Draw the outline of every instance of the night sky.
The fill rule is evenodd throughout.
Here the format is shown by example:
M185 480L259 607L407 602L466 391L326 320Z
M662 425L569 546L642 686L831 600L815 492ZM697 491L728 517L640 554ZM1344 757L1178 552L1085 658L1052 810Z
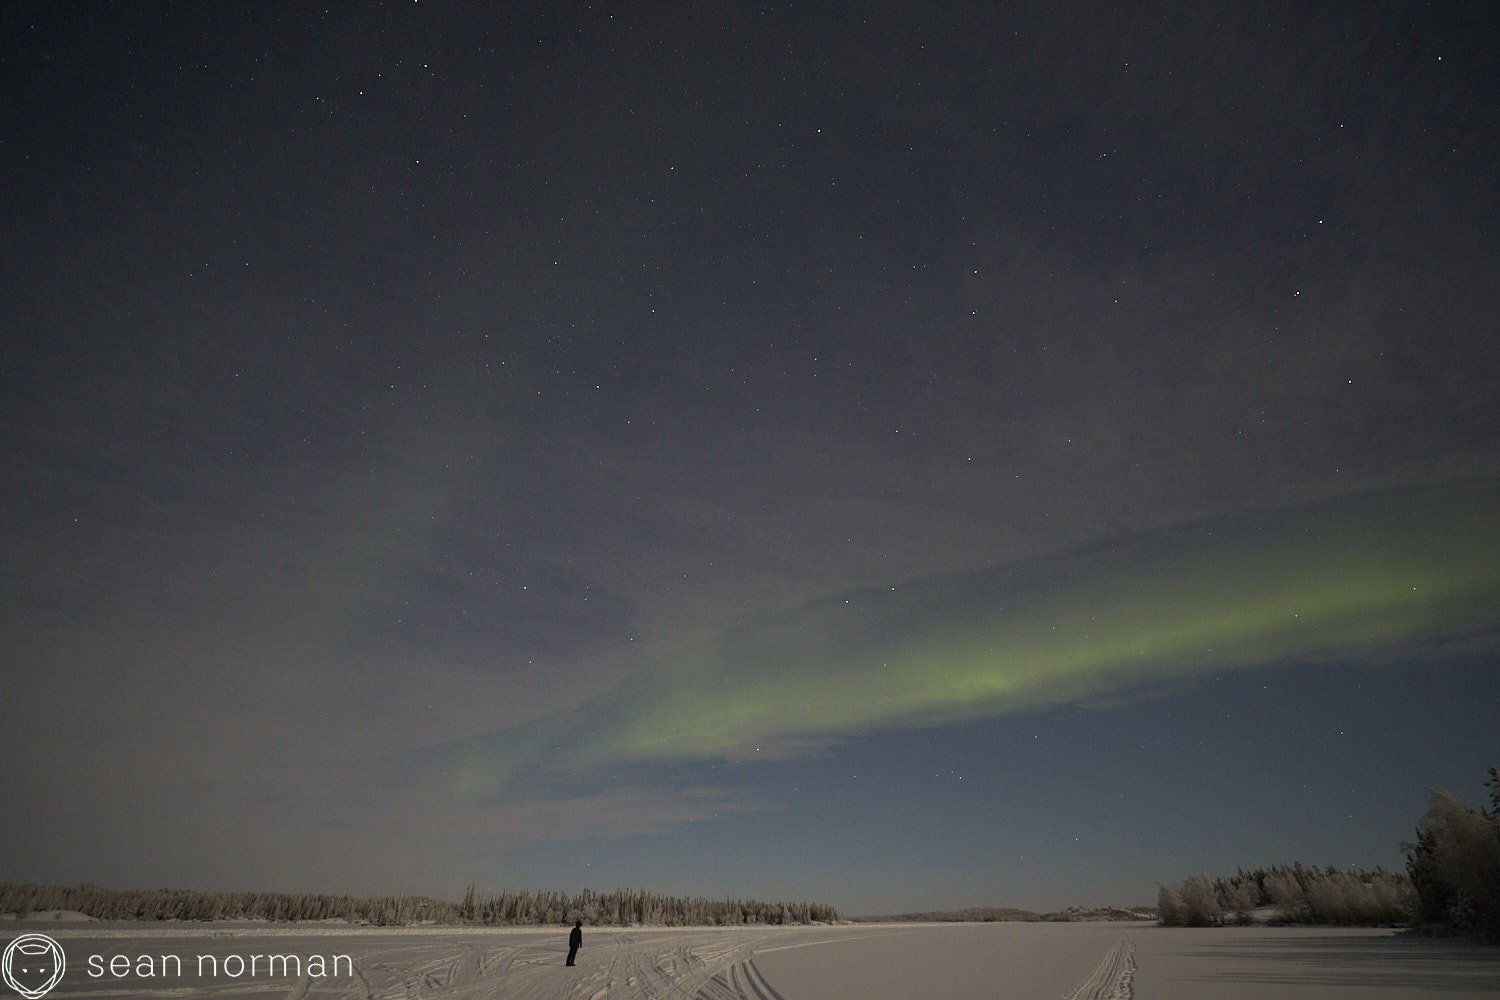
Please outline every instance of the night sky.
M1491 3L1215 4L418 4L5 5L0 11L0 337L0 681L0 878L64 883L370 892L641 886L672 893L822 899L850 912L1153 901L1156 881L1277 862L1397 867L1431 785L1476 802L1499 749L1500 641L1500 8Z

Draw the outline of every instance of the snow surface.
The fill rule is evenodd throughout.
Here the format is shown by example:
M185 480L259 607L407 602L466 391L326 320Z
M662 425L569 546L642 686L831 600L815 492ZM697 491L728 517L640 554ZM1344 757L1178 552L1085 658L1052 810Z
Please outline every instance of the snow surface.
M443 928L391 929L286 925L98 925L55 930L68 956L68 973L49 997L172 998L223 997L299 1000L442 998L474 1000L644 1000L661 996L699 1000L936 1000L949 997L994 1000L1419 1000L1450 997L1500 997L1500 948L1402 937L1389 929L1265 928L1160 929L1149 923L1091 923L892 924L778 928L586 928L577 967L564 966L568 928L520 929ZM193 967L197 954L351 955L354 977L198 980ZM90 979L88 957L181 955L183 977Z

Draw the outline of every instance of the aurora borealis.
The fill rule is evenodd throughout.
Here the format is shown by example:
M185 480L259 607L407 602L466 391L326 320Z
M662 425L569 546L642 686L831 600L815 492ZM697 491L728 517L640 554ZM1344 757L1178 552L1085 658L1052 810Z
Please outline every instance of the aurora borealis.
M1164 679L1295 661L1370 662L1402 655L1418 659L1496 626L1500 610L1500 491L1492 484L1468 484L1446 490L1359 496L1323 506L1226 523L1209 523L1064 554L1041 565L1023 563L835 597L678 652L585 707L582 727L555 718L537 725L535 734L480 742L458 768L461 789L493 792L517 769L543 766L551 742L569 763L791 755L828 739L877 727L926 726L1064 704Z
M1493 6L1032 5L452 6L427 2L338 10L288 3L92 9L11 4L0 11L4 224L0 617L2 878L56 883L372 893L641 886L668 894L825 900L849 912L1149 902L1158 879L1279 862L1395 867L1431 785L1477 800L1500 705L1500 362Z

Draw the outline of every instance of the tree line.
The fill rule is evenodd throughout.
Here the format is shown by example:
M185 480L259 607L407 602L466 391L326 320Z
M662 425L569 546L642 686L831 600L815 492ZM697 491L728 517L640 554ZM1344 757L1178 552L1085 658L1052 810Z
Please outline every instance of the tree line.
M641 890L588 891L575 894L554 891L478 893L472 884L461 901L409 895L367 897L333 894L204 891L176 889L122 890L90 885L66 886L0 883L0 912L13 912L22 917L41 910L75 910L102 920L258 920L281 921L338 920L378 926L398 926L414 924L489 925L501 926L564 924L579 920L591 925L697 926L702 925L776 925L839 922L839 912L828 904L669 896Z
M1490 808L1471 808L1445 790L1433 790L1430 807L1417 823L1416 840L1402 845L1407 861L1405 875L1377 868L1370 871L1308 868L1300 863L1238 872L1228 877L1193 876L1176 886L1159 884L1158 906L1160 923L1170 926L1200 926L1251 922L1253 910L1273 906L1285 923L1368 925L1410 923L1436 933L1462 932L1500 944L1500 768L1489 768Z

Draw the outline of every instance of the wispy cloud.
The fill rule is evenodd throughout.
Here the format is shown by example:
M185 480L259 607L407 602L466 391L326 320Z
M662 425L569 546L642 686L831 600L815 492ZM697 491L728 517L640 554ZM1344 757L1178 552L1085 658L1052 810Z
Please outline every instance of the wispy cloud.
M572 797L509 800L493 805L482 814L487 827L528 840L541 837L576 838L666 833L685 823L715 820L735 815L776 810L781 806L769 801L747 797L732 790L707 786L670 789L639 784L597 791Z

